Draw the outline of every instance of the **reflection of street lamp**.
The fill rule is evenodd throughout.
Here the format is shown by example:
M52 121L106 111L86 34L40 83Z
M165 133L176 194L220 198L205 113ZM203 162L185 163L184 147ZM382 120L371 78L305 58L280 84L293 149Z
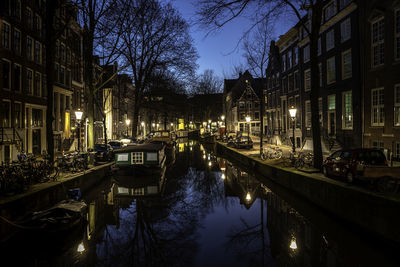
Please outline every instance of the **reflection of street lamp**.
M208 124L209 130L210 134L211 132L211 122L212 122L210 118L208 121L209 126Z
M174 124L172 123L170 124L171 128L171 131L173 131L173 128Z
M78 125L78 151L80 151L80 140L81 136L80 127L80 123L82 118L83 112L79 109L75 111L76 121L77 119Z
M290 247L292 250L296 250L297 248L296 240L294 238L291 240Z
M159 123L157 123L157 132L159 129Z
M292 141L293 149L293 153L295 153L295 121L297 110L293 105L289 110L290 116L292 120L293 124L292 127L293 127L292 131L293 129L293 143Z
M250 142L250 120L251 120L250 116L246 116L246 119L245 117L247 124L248 122L248 145Z
M129 136L128 130L129 132L129 126L131 122L131 120L130 119L126 119L125 122L127 126L127 128L126 135Z
M141 125L143 128L143 134L142 132L143 136L143 140L145 136L146 136L145 129L145 124L143 120L141 123Z

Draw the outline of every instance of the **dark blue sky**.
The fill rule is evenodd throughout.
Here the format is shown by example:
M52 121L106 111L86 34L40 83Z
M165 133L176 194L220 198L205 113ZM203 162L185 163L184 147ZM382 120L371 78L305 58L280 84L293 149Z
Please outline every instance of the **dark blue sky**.
M241 64L246 65L246 62L242 55L241 44L237 45L244 32L251 26L249 19L243 17L237 18L230 22L217 32L206 37L207 32L204 30L193 24L195 17L196 8L193 4L196 0L172 0L173 6L177 8L183 16L191 25L191 34L194 39L194 42L200 56L198 63L199 66L198 73L202 73L206 69L213 69L217 75L223 78L237 78L231 76L233 72L233 66ZM291 23L291 25L282 25L276 29L276 37L284 33L295 23Z

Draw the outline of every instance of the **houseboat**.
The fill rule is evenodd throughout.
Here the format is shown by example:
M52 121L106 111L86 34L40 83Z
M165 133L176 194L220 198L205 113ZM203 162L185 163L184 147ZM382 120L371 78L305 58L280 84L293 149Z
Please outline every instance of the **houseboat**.
M115 164L119 170L124 170L130 172L137 170L141 170L153 172L160 172L163 168L165 164L166 159L165 150L165 144L162 142L158 142L154 143L149 143L139 144L135 146L128 146L120 149L114 150L115 158Z

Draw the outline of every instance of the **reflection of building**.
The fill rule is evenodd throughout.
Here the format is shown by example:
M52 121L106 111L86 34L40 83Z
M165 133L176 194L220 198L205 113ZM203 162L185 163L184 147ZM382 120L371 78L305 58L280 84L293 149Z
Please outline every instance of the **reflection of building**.
M229 162L225 162L225 170L224 187L226 196L238 197L240 199L240 203L244 205L248 210L252 205L258 196L259 198L260 188L260 182L246 172L242 171L234 166Z

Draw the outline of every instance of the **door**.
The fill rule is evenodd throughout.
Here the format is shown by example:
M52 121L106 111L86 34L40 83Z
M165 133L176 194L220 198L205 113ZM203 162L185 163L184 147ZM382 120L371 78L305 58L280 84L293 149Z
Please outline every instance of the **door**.
M35 129L33 130L32 131L32 153L36 155L41 154L41 130L39 129Z
M330 136L334 136L336 133L336 115L335 110L331 111L328 111L328 133Z

